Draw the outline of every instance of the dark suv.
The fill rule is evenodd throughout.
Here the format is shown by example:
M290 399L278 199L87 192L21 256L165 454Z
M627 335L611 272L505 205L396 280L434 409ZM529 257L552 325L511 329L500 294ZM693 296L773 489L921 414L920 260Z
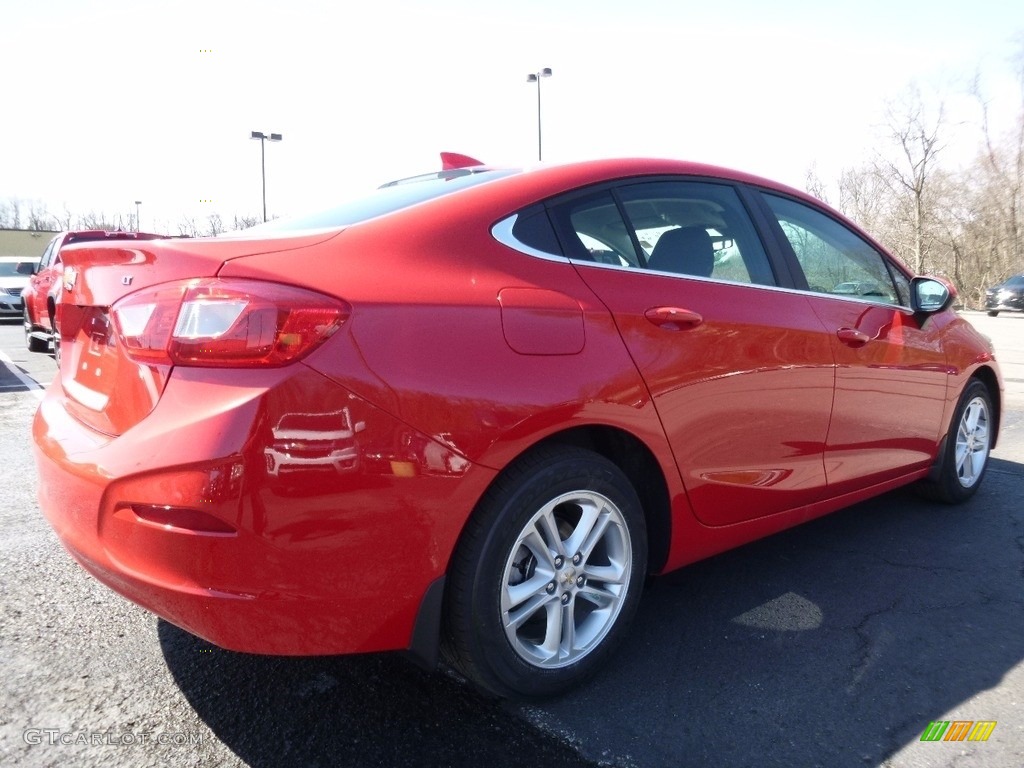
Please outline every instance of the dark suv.
M28 285L22 292L23 316L27 348L34 352L46 352L54 338L54 321L56 304L59 298L63 270L60 253L63 246L76 242L118 240L149 240L165 237L157 234L116 231L94 230L62 232L52 239L40 258Z
M996 317L1000 311L1013 311L1024 312L1024 274L1011 277L1001 284L986 290L986 309L989 316Z

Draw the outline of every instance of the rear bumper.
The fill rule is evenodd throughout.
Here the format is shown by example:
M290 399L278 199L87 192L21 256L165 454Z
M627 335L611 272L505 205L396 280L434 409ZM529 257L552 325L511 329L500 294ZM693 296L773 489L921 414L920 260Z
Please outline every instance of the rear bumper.
M300 365L248 377L245 387L228 380L238 372L176 370L154 412L115 440L90 431L65 410L59 383L53 384L37 413L33 427L41 509L67 549L82 566L110 588L178 626L226 649L291 656L409 649L419 607L431 584L443 575L463 522L494 474L450 453L440 464L436 457L444 448L322 376ZM266 452L275 440L272 426L291 410L309 410L309 403L349 409L361 429L352 449L360 454L356 467L343 473L330 463L288 473L269 473Z

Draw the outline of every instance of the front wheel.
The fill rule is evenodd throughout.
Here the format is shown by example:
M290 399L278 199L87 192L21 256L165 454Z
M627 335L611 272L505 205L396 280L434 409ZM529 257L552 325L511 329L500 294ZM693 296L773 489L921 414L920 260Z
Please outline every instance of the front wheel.
M444 647L449 660L473 681L500 696L536 697L554 695L577 685L602 665L624 634L638 604L646 570L647 544L643 513L634 488L614 463L590 451L573 448L544 448L517 462L488 492L465 531L452 563L446 600L447 634Z
M959 400L946 441L938 476L921 484L921 490L927 497L948 503L961 503L974 495L980 485L988 464L989 454L995 422L991 398L987 386L975 378L966 387Z
M995 317L999 315L999 311L995 310L990 310L986 313L991 317Z

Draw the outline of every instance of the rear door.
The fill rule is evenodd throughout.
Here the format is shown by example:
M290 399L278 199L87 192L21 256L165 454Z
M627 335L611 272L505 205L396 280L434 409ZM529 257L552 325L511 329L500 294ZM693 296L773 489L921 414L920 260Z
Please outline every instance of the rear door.
M807 281L809 301L830 339L837 362L835 401L824 460L831 494L879 483L929 465L935 457L946 395L948 372L938 321L914 315L909 306L909 279L896 264L844 223L805 202L766 193L762 195Z
M707 525L726 525L810 504L824 496L826 479L822 460L833 395L834 354L805 295L775 289L776 277L736 190L731 185L679 180L624 184L550 206L549 211L563 248L589 286L610 309L628 349L646 381L666 431L697 517Z

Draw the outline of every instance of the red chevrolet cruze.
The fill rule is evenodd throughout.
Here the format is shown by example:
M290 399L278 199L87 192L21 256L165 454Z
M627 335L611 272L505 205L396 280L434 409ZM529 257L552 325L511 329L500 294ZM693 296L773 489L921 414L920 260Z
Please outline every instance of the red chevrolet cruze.
M42 509L70 552L98 580L169 621L227 649L268 654L330 654L402 649L433 665L441 652L475 682L501 695L538 696L566 690L602 664L628 627L648 573L662 573L911 482L943 502L967 500L981 483L999 425L1002 380L989 343L951 309L953 288L943 280L914 276L849 221L803 193L748 175L684 161L610 160L521 171L469 166L393 183L360 201L220 239L87 243L65 247L61 368L33 422Z

